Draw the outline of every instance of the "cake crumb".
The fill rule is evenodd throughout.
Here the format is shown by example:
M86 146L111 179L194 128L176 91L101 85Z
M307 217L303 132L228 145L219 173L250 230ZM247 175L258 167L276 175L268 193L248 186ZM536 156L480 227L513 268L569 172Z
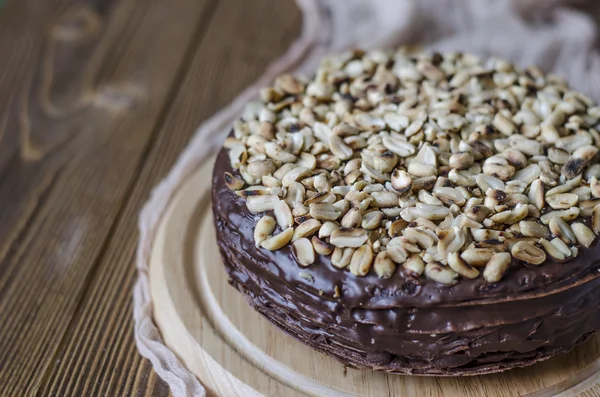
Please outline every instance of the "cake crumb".
M341 296L341 292L339 286L336 285L334 290L334 294L333 297L335 298L339 298ZM600 269L599 270L600 272Z

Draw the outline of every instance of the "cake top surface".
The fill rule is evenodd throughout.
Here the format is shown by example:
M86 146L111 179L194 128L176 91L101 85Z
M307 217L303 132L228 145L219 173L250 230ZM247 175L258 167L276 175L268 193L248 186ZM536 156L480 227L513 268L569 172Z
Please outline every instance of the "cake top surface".
M511 267L534 267L570 261L593 244L600 229L600 166L597 162L599 108L583 94L570 90L564 81L533 68L521 70L501 59L482 60L470 55L411 52L402 49L394 52L349 52L324 59L312 80L283 74L261 92L261 102L249 103L225 144L233 171L224 174L225 184L243 199L249 211L258 215L253 234L257 250L275 251L291 246L298 268L314 266L319 257L327 257L333 266L358 278L374 274L383 279L398 277L424 278L440 285L455 285L465 279L482 279L488 283L500 283Z

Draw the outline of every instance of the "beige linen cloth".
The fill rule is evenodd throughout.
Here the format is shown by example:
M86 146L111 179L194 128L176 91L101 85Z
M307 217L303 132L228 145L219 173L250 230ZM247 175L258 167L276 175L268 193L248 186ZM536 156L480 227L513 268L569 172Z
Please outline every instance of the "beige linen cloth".
M139 217L140 239L137 255L138 278L134 290L135 339L140 353L151 361L157 374L168 383L174 396L206 396L205 389L164 344L152 317L152 303L149 289L148 266L152 241L159 221L172 195L180 184L210 153L221 145L234 118L241 113L244 103L256 96L260 87L269 83L275 75L287 71L297 71L309 74L324 54L351 48L389 48L403 44L420 44L439 51L458 50L485 56L493 55L511 60L520 66L537 65L567 79L573 87L600 101L600 56L596 49L596 24L587 14L566 7L565 1L553 0L296 0L303 15L303 28L300 36L283 56L274 62L257 82L243 91L231 104L203 123L167 177L155 188ZM229 395L249 395L243 384L233 381Z

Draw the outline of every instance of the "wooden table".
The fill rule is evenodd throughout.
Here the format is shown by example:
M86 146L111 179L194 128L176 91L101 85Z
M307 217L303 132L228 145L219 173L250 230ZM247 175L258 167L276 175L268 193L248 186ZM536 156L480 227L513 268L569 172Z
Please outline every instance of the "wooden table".
M300 31L301 19L293 1L251 0L10 0L0 12L0 259L0 396L38 395L117 396L168 396L168 387L153 372L150 363L138 355L133 337L132 288L136 274L134 259L137 240L137 217L153 186L164 177L198 126L262 73L267 64L283 52Z
M301 20L292 0L10 0L0 12L0 338L0 395L168 396L168 387L154 374L149 363L138 355L133 338L132 288L136 275L134 257L137 240L137 216L152 187L164 177L194 132L196 127L259 76L269 62L282 53L299 32Z

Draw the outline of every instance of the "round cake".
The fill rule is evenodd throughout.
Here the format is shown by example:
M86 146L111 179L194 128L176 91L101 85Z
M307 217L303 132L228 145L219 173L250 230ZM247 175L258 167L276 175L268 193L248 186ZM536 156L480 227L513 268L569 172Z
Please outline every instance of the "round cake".
M489 373L529 365L574 348L600 327L600 246L596 237L600 230L600 165L598 159L600 107L584 94L571 90L563 80L534 68L520 69L506 61L456 53L425 53L402 49L395 51L353 51L325 58L312 78L283 75L261 91L261 101L249 103L220 151L214 168L212 198L217 241L232 285L242 293L253 307L280 328L315 349L335 357L347 366L418 375L469 375Z

